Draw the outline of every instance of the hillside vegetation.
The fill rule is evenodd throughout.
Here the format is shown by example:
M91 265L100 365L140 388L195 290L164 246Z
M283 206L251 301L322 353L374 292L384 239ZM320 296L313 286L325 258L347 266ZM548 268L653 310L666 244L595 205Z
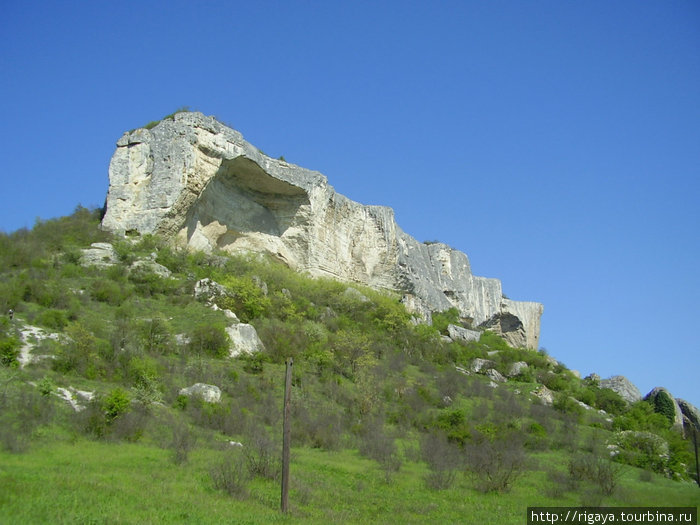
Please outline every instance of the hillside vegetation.
M256 523L267 522L342 523L523 523L528 505L698 505L692 442L673 429L662 407L642 401L632 405L590 379L582 380L543 351L511 348L496 335L485 331L479 342L459 343L445 337L448 324L459 324L455 310L435 314L432 327L414 322L395 294L329 280L308 278L264 257L181 252L153 236L113 238L99 229L100 211L78 207L72 216L37 223L33 229L0 235L0 312L15 311L0 322L0 519L4 523ZM291 512L285 516L278 511L285 359L293 357ZM227 310L254 326L266 350L231 358L227 328L234 322ZM111 242L117 255L114 264L85 266L81 251L96 242ZM196 382L217 386L222 393L218 403L179 393ZM195 283L207 277L226 289L210 302L194 298ZM477 358L509 380L496 383L473 368ZM550 390L554 398L549 406L537 397ZM170 277L159 274L152 262L169 269Z

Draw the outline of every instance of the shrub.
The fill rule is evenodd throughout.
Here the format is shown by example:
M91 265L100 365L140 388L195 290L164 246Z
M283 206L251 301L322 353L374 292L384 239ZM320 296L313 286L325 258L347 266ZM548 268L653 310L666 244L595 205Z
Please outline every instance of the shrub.
M427 486L432 489L437 490L449 489L453 484L455 480L457 471L460 467L461 461L461 456L459 448L449 441L443 433L430 433L423 436L420 443L421 456L431 470L424 478Z
M526 458L522 436L514 433L506 434L502 433L494 439L490 439L482 435L465 445L467 469L472 475L476 483L476 488L483 492L504 492L509 490L512 485L523 472Z
M116 388L110 392L104 399L102 403L105 419L105 421L108 425L112 423L119 417L126 413L129 409L130 405L130 399L128 393L124 390L120 388Z
M60 330L64 329L68 323L68 316L65 310L52 309L48 309L43 311L37 316L36 321L39 324L53 329Z
M15 368L19 366L18 358L20 354L21 343L17 338L12 336L0 340L0 362L3 366L8 367Z
M186 423L180 422L172 425L172 439L170 443L170 448L172 452L172 458L175 464L180 465L187 462L189 456L189 452L194 448L197 440L195 434Z
M248 472L253 477L257 476L269 479L277 479L281 472L281 452L275 441L271 439L264 427L255 424L248 436L248 441L245 445L243 450Z
M226 357L229 352L230 339L223 325L217 324L199 325L192 330L189 335L189 349L197 355L207 355L213 357Z
M595 401L593 405L597 408L604 410L611 414L621 414L627 407L627 402L616 392L608 388L600 388L595 391Z
M147 352L151 352L163 354L170 352L174 346L172 335L167 321L159 316L141 321L138 325L138 331L139 339L143 347Z
M609 496L613 494L616 488L620 478L623 473L623 466L610 460L607 451L597 439L594 435L591 441L588 442L587 447L588 451L581 451L576 453L571 456L568 466L569 473L572 479L578 481L588 481L592 483L594 488L600 495Z
M231 450L224 453L221 460L210 468L210 475L214 488L218 490L222 490L230 496L242 499L248 495L247 485L251 478L247 465L246 458L238 451Z
M446 334L448 325L452 324L456 325L460 325L459 309L453 307L441 312L436 312L432 314L432 325L440 334Z

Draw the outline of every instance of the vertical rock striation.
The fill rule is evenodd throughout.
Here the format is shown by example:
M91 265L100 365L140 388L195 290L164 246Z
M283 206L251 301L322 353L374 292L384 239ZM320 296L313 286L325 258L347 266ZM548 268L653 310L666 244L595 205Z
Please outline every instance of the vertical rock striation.
M503 297L500 280L473 276L467 255L440 243L427 245L404 233L395 222L393 211L389 207L361 205L337 193L322 174L265 156L244 140L240 133L200 113L178 113L149 130L141 129L126 133L120 138L109 168L110 182L102 228L117 233L132 231L159 234L196 250L252 251L270 253L295 269L317 275L403 292L406 306L427 317L430 312L456 307L463 318L471 320L473 326L488 327L502 334L512 345L537 348L543 307L540 303L511 301Z

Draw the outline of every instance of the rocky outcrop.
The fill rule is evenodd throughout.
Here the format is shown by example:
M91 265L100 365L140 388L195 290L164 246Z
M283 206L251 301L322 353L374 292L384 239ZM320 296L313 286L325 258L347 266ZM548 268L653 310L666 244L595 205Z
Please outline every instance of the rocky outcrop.
M156 233L198 250L252 251L269 253L296 269L307 273L403 292L405 305L417 305L420 317L427 318L426 311L442 311L456 306L463 320L500 332L512 345L537 348L542 304L511 301L503 297L500 280L473 276L467 255L441 243L424 244L403 232L395 222L393 211L386 207L361 205L335 192L322 174L265 156L244 140L241 134L200 113L178 113L149 130L140 129L124 134L119 140L109 168L110 184L102 227L112 232Z
M461 342L479 341L481 336L481 332L464 328L453 324L449 324L447 328L449 336L452 341L463 341Z
M684 427L689 431L693 429L700 430L700 410L690 403L677 397L676 401L681 411L683 417Z
M667 389L663 387L654 387L643 399L648 401L653 405L655 410L669 418L673 429L680 431L683 429L683 415L679 404Z
M599 386L602 388L607 388L612 390L619 394L623 399L629 403L634 403L642 399L641 391L623 375L617 375L599 381Z
M105 267L113 265L118 262L118 258L114 249L110 243L104 243L100 242L91 244L91 247L83 250L81 255L80 262L83 266L94 266Z
M509 377L515 377L522 374L527 371L529 367L527 363L522 361L518 361L511 364L509 367L507 375Z

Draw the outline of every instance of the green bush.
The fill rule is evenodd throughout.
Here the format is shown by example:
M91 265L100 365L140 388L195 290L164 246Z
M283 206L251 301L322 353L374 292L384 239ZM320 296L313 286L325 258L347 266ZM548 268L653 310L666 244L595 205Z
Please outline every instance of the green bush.
M213 325L200 325L195 327L189 334L189 342L188 346L190 351L198 355L207 355L213 357L226 357L229 353L230 339L223 325L211 324Z
M108 425L113 423L116 419L124 414L129 410L130 404L130 398L128 393L124 390L120 388L116 388L108 393L108 395L103 400L102 405L104 412L105 420Z
M656 412L664 416L669 422L669 426L675 422L675 403L671 397L663 391L659 391L652 401L655 412Z
M440 334L447 334L447 328L449 324L460 325L460 318L458 308L453 307L441 312L436 312L432 314L432 325Z
M46 327L58 330L64 329L67 325L69 321L67 312L63 310L53 309L47 309L40 312L35 321L39 324Z
M21 343L16 337L6 337L0 341L0 362L3 366L8 367L15 368L19 366L18 358L20 354Z

